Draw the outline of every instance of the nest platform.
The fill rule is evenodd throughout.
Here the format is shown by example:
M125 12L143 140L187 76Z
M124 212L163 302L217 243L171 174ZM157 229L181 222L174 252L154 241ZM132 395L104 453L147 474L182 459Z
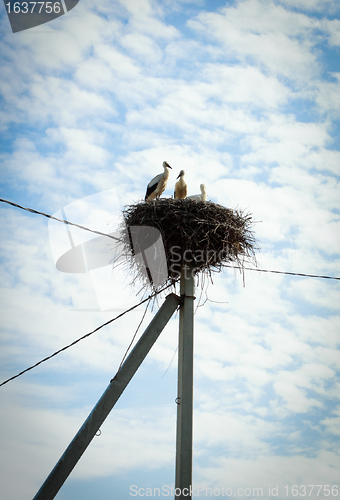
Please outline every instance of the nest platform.
M177 281L180 275L182 265L192 269L195 274L202 272L211 276L211 272L220 272L223 268L232 264L242 269L245 263L251 263L256 265L255 252L258 248L252 228L254 223L251 213L246 214L241 210L227 208L209 201L202 201L196 202L189 199L179 199L164 198L149 202L142 202L127 206L123 210L124 222L122 230L126 256L130 254L133 258L129 260L135 273L135 278L140 278L146 287L150 281L150 276L145 273L145 260L135 259L136 253L144 252L158 241L158 245L155 254L160 252L159 246L160 234L166 260L166 274L164 274L164 258L159 260L159 264L162 268L162 285Z

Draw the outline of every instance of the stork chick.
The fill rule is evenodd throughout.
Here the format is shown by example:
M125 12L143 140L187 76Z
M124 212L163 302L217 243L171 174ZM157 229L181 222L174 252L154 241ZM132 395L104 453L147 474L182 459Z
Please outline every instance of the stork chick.
M200 184L201 194L193 195L187 198L193 201L205 201L207 200L207 196L206 187L204 184Z
M178 180L175 185L174 196L175 199L182 199L186 198L187 194L187 185L184 179L185 171L181 170L177 178Z
M164 172L154 177L148 184L146 193L145 198L146 201L154 200L159 198L164 191L170 174L169 168L173 168L164 160L163 165Z

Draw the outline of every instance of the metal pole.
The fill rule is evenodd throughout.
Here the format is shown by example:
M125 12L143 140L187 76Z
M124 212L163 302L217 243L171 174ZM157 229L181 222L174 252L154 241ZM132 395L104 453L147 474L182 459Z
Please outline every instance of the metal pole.
M33 500L51 500L54 498L97 432L130 381L155 342L163 329L180 303L180 299L174 293L167 296L165 301L114 378L112 380L94 408L46 480L36 495Z
M178 500L186 500L191 497L192 473L193 412L193 362L194 304L194 279L192 269L183 267L181 273L180 291L182 302L180 309L179 336L178 370L177 425L176 458L176 467L175 498Z

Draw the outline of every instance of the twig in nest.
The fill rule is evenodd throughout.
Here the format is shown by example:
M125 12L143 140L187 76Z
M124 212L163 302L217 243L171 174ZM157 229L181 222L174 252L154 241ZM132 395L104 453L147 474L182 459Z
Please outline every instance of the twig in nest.
M213 272L220 272L228 264L233 263L242 269L245 263L256 265L255 253L259 248L254 236L252 229L254 222L250 213L245 214L239 209L233 210L211 202L196 202L189 199L169 199L165 198L152 202L142 202L125 207L123 212L124 222L122 229L122 238L124 242L125 254L129 262L128 266L134 277L133 280L139 279L146 290L153 289L178 280L182 266L188 266L195 274L202 273L211 278ZM162 276L162 282L158 281Z

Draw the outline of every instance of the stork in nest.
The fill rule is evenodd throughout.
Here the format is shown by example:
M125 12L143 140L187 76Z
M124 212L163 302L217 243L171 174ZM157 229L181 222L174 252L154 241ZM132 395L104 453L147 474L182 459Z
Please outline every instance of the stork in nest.
M204 184L200 184L200 186L201 194L193 195L186 198L189 199L193 201L205 201L207 200L207 196L206 187Z
M146 193L145 197L145 201L150 201L159 198L164 191L170 174L169 168L173 168L165 161L163 163L163 169L164 169L163 173L159 174L152 179L148 184Z
M185 171L181 170L177 178L178 180L175 185L174 196L175 199L185 199L187 196L187 185L185 180L184 179Z

